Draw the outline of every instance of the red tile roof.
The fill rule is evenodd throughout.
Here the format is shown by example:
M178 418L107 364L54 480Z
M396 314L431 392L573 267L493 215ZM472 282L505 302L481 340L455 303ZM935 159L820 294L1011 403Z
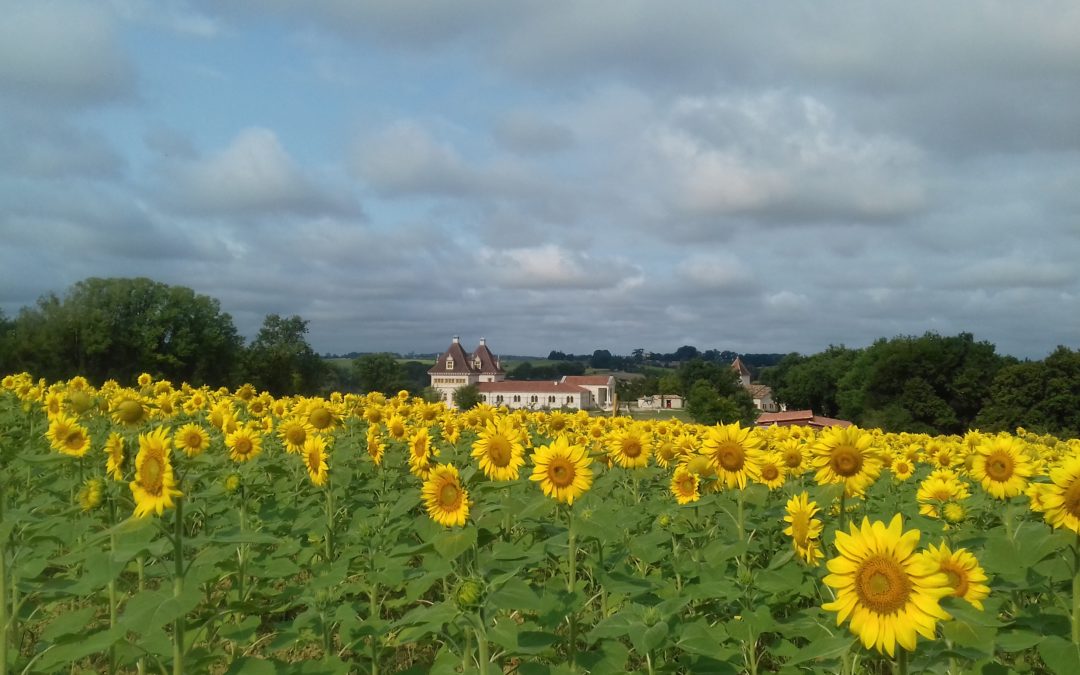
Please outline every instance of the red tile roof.
M476 385L481 393L550 393L573 394L588 391L582 387L566 383L546 381L502 381L498 382L481 382Z
M485 343L482 341L473 353L470 361L470 365L479 355L480 361L480 367L477 372L485 374L500 374L505 372Z
M784 426L809 426L819 428L833 426L847 427L853 424L849 421L813 415L812 409L771 413L761 413L756 420L756 426L769 426L773 425Z
M731 367L738 372L740 376L752 376L750 371L741 360L741 358L737 356L733 362L732 361Z
M609 386L612 376L608 375L567 375L562 378L562 382L582 386L588 385L593 386Z
M455 337L455 340L444 353L439 356L434 366L427 371L430 374L445 374L449 373L461 375L472 374L476 372L472 367L471 360ZM446 368L446 362L448 357L452 357L454 367L451 371Z

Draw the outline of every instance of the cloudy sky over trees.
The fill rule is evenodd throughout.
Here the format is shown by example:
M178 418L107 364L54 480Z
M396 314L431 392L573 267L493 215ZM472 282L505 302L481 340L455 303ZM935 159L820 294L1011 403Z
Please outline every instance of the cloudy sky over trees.
M672 350L680 344L753 352L822 351L829 343L860 347L881 336L968 331L1016 356L1042 358L1058 344L1078 346L1080 317L1080 6L1070 0L1017 3L847 2L779 3L604 1L196 0L2 0L0 33L0 308L7 314L89 276L146 276L217 298L250 338L268 313L304 316L317 351L441 351L455 333L471 346L483 334L500 353Z

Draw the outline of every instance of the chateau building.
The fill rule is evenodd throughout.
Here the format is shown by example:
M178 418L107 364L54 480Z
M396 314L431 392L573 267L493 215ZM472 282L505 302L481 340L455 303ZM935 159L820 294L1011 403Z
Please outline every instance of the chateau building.
M596 407L603 409L610 409L615 386L614 379L611 375L565 376L560 381L508 381L497 356L493 355L482 337L478 347L470 354L465 351L458 336L454 336L450 347L437 358L435 365L428 371L432 388L438 391L441 399L448 407L455 408L454 393L461 386L476 385L483 401L494 406L505 406L512 409L553 409L562 408L585 409Z
M771 388L763 384L751 382L751 372L738 356L730 365L739 375L741 385L749 392L753 400L755 407L764 412L771 413L780 411L782 407L773 400Z

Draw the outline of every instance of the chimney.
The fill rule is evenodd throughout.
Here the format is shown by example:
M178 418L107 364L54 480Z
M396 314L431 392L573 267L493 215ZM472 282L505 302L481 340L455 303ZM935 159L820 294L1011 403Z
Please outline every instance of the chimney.
M458 344L460 341L460 337L456 335L454 335L452 340L453 344Z
M485 346L486 344L486 339L483 337L481 337L479 341L480 346Z

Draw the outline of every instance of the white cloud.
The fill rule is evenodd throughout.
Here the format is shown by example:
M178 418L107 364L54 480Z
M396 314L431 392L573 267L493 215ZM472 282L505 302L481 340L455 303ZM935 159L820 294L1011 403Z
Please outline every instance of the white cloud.
M571 251L553 244L546 244L541 246L498 250L487 247L482 248L476 255L476 267L468 270L463 276L474 285L537 290L554 290L563 289L594 290L609 289L625 284L635 285L640 283L640 271L622 260L596 258L587 253Z
M831 109L814 98L777 91L754 96L683 97L675 102L665 119L653 128L645 139L657 161L658 180L666 180L670 202L676 211L697 217L742 215L765 221L804 222L808 220L871 221L907 216L925 207L924 189L918 173L920 154L912 145L884 136L866 136L842 126Z
M714 254L696 254L682 261L677 268L680 277L698 289L717 290L744 289L753 283L753 276L748 268L734 255L727 253L716 253Z
M348 195L330 193L316 184L315 180L299 167L283 148L274 132L266 128L252 127L241 131L227 147L208 158L176 163L166 169L165 200L175 209L182 212L211 214L216 213L288 213L297 214L358 212Z

